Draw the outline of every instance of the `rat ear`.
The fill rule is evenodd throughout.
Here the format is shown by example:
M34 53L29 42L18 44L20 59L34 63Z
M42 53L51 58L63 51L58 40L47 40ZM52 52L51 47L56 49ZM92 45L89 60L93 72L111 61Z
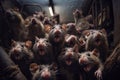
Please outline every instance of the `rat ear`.
M56 63L52 63L50 66L53 70L57 70L57 68L58 68Z
M107 33L105 29L104 28L100 30L100 32L106 35L107 35Z
M39 65L36 63L31 63L29 67L29 69L33 76L35 74L38 69L39 71Z
M44 29L46 33L49 33L51 31L52 27L51 25L47 24L44 25L45 28Z
M90 35L90 31L89 30L85 30L84 32L83 30L83 34L86 36L89 36Z
M11 46L13 47L18 43L16 41L12 39L11 42L12 42Z
M32 41L29 41L29 40L25 42L25 46L30 49L32 46Z
M66 48L64 48L60 51L62 51L61 54L65 54Z
M73 48L73 51L77 53L79 52L79 49L78 44L75 44Z
M86 45L85 44L85 40L83 38L79 38L79 42L80 46Z
M82 53L78 53L77 56L78 60L80 58Z
M71 38L76 38L72 35L69 35L69 34L65 36L65 42L69 42Z
M66 31L67 25L68 24L62 24L62 28L65 32Z
M35 37L35 42L38 42L39 40L39 39L36 35Z
M97 57L101 56L100 55L99 51L97 51L99 50L95 48L92 52L92 54L96 56Z

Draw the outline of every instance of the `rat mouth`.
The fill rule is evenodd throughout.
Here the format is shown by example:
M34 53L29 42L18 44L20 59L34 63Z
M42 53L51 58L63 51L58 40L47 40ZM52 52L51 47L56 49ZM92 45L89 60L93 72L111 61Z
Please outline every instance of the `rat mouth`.
M55 38L59 38L60 36L60 34L56 34L55 37Z
M43 73L42 75L41 73L41 78L44 80L50 80L51 78L51 77L50 73Z
M47 76L49 77L46 76L41 78L43 79L41 80L51 80L51 77Z
M82 68L83 66L84 71L89 72L91 70L92 66L90 63L85 62L81 62L80 64Z
M45 51L44 48L40 48L39 51L40 56L41 55L45 55Z
M50 78L51 77L47 75L41 78L45 79L43 80L49 80Z
M87 72L89 72L91 70L92 66L89 64L85 65L85 67L83 69Z
M101 40L99 38L95 40L97 46L99 46L101 44Z
M16 60L19 60L23 58L22 54L20 52L16 52L15 54L14 52L14 56Z
M57 42L61 41L60 40L60 34L56 34L54 37L54 41Z
M71 58L67 58L66 57L65 62L67 65L71 65L73 61L72 60Z
M72 61L71 60L67 60L65 61L67 65L71 65L72 63Z
M38 47L39 56L40 55L44 55L45 54L45 50L44 45L41 45L41 43Z
M96 42L99 42L101 40L98 38L97 37Z
M16 55L15 58L16 60L20 60L22 58L18 55Z

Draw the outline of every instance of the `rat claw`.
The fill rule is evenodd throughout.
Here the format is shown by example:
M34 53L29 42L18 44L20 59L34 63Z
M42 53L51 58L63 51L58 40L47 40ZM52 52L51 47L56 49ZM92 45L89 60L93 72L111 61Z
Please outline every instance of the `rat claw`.
M97 70L95 73L96 78L99 80L103 79L102 78L102 74L101 70Z

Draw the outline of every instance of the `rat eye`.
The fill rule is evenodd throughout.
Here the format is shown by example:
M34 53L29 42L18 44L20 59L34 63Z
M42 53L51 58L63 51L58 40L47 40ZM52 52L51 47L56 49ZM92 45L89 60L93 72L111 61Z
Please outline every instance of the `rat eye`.
M56 28L54 27L50 28L52 29Z
M81 58L81 55L79 55L78 58Z
M49 42L47 39L44 41Z
M87 56L90 56L90 53L87 53Z
M24 47L24 44L21 44L21 47Z

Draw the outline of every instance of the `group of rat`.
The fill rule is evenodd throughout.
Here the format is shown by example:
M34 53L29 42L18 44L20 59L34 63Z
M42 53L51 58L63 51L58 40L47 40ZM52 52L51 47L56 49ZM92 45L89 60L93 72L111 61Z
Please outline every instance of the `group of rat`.
M103 78L104 63L109 55L108 50L109 50L107 36L105 29L94 29L94 25L92 22L92 15L84 16L83 17L82 11L77 9L73 12L74 22L68 23L61 23L63 24L58 23L55 16L49 17L43 12L35 12L34 14L24 18L18 9L8 9L5 14L7 18L7 21L9 25L12 36L11 44L11 48L8 53L9 56L20 69L27 79L28 80L102 80Z

